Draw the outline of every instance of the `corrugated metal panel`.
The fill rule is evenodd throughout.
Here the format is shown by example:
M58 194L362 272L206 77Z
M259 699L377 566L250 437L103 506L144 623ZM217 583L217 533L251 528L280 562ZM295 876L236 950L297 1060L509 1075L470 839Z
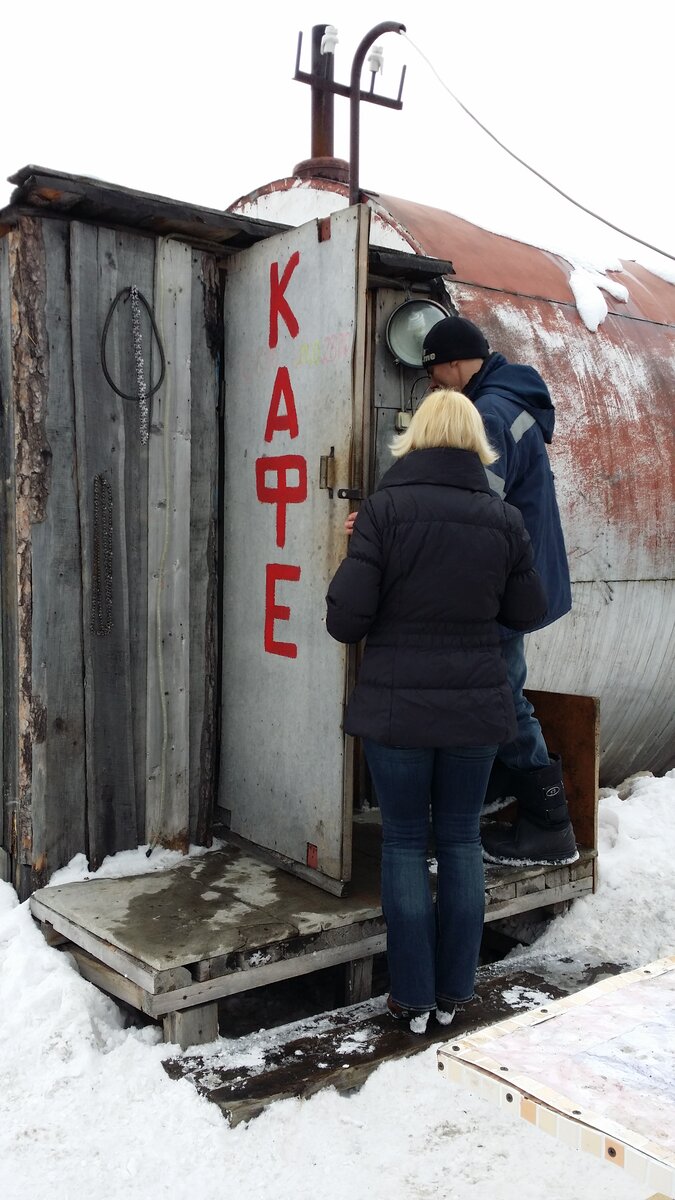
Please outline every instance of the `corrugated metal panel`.
M672 767L675 735L675 707L673 703L673 664L675 660L675 584L671 581L644 580L620 583L578 583L573 585L573 613L527 639L528 685L536 689L597 695L601 696L601 781L615 784L638 770L650 769L657 774Z

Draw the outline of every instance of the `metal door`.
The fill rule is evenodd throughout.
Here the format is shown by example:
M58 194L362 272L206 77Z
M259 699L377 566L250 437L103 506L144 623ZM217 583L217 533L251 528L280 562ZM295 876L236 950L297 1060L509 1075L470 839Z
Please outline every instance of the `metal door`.
M225 348L224 552L223 557L223 707L219 803L230 812L231 834L274 853L283 864L338 894L351 872L351 760L341 729L349 653L327 635L324 618L326 586L347 548L343 525L349 504L337 496L338 489L361 484L368 232L369 211L360 205L262 241L229 261L224 296Z

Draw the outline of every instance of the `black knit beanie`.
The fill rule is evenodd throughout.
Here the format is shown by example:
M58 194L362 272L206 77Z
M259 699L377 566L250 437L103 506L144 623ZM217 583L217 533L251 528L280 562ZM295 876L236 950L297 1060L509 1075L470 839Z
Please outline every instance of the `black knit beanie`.
M448 317L442 319L430 329L424 340L422 363L426 367L457 360L486 359L490 353L489 344L480 329L467 319L459 317Z

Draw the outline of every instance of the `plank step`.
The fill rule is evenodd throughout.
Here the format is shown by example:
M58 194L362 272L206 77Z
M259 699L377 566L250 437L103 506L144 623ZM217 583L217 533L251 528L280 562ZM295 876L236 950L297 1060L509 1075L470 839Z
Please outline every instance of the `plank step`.
M519 1012L576 991L603 975L617 974L625 964L600 964L579 969L578 965L561 963L540 964L534 969L507 972L503 962L480 968L475 989L479 999L459 1012L450 1027L441 1027L431 1017L425 1035L416 1035L396 1024L386 1012L384 996L271 1031L261 1050L259 1034L255 1035L255 1048L261 1058L254 1067L235 1060L250 1060L251 1037L230 1041L221 1053L177 1055L164 1061L164 1069L172 1079L188 1079L200 1094L216 1104L231 1125L253 1119L276 1100L290 1097L307 1098L329 1085L344 1093L358 1089L381 1063L410 1056L432 1045L462 1036Z

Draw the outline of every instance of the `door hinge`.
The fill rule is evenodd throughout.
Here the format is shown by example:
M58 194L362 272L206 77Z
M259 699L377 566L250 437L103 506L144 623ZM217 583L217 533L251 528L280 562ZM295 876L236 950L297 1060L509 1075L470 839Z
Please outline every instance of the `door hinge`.
M333 493L335 486L335 456L334 447L331 446L329 454L320 457L319 481L319 488L328 490L329 498L333 499Z

